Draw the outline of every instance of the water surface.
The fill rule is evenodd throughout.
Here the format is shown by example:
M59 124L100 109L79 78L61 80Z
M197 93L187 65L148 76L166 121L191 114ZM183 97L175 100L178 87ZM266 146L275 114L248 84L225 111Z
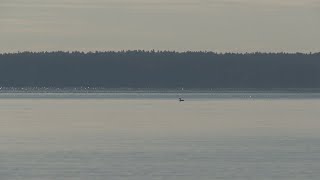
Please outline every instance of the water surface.
M218 97L214 97L202 94L183 95L187 100L180 104L176 98L182 94L159 94L155 96L147 93L131 94L91 94L87 96L83 94L16 94L0 94L0 178L6 180L28 180L75 179L80 180L95 179L99 180L112 179L154 180L158 179L181 180L207 180L224 179L228 180L261 179L279 179L283 180L302 179L318 179L320 175L320 110L320 98L311 98L310 94L297 96L287 94L275 96L268 94L228 94Z

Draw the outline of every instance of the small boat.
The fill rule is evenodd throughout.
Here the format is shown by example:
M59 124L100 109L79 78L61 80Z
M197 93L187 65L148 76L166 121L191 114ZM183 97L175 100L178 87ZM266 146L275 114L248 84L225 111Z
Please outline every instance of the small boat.
M180 98L179 97L179 102L181 102L186 101L184 99Z

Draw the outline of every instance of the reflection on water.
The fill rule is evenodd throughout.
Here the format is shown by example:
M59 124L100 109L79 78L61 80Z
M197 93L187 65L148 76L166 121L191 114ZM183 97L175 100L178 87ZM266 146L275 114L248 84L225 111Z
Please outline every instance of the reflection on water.
M147 98L71 98L64 94L65 98L12 98L12 94L0 100L0 177L5 180L18 179L25 180L44 179L78 179L82 180L93 179L131 179L138 180L161 179L187 180L202 179L206 180L223 179L241 180L246 179L318 179L320 175L320 124L318 120L319 114L320 100L305 98L282 99L252 98L245 99L221 98L213 98L205 99L195 96L183 103L179 103L176 98L165 97Z

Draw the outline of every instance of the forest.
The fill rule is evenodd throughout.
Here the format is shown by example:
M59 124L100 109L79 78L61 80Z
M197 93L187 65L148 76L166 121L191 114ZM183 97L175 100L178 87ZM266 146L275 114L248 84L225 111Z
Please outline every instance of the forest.
M311 53L307 54L299 53L229 53L199 52L149 51L137 50L131 51L83 52L64 52L60 51L54 52L30 52L4 53L0 54L0 87L91 87L114 88L268 88L320 88L320 53Z

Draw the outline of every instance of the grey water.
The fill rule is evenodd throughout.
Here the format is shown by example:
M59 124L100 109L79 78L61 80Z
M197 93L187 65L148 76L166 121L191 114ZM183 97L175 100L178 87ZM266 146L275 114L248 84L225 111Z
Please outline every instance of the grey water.
M120 93L0 93L0 180L49 180L53 179L78 180L103 180L107 179L118 180L130 179L135 180L156 180L160 179L177 180L222 180L254 180L258 179L269 180L283 180L320 179L320 99L317 93L219 93L191 93L187 94L175 93L133 93ZM177 97L184 97L186 102L178 102Z

